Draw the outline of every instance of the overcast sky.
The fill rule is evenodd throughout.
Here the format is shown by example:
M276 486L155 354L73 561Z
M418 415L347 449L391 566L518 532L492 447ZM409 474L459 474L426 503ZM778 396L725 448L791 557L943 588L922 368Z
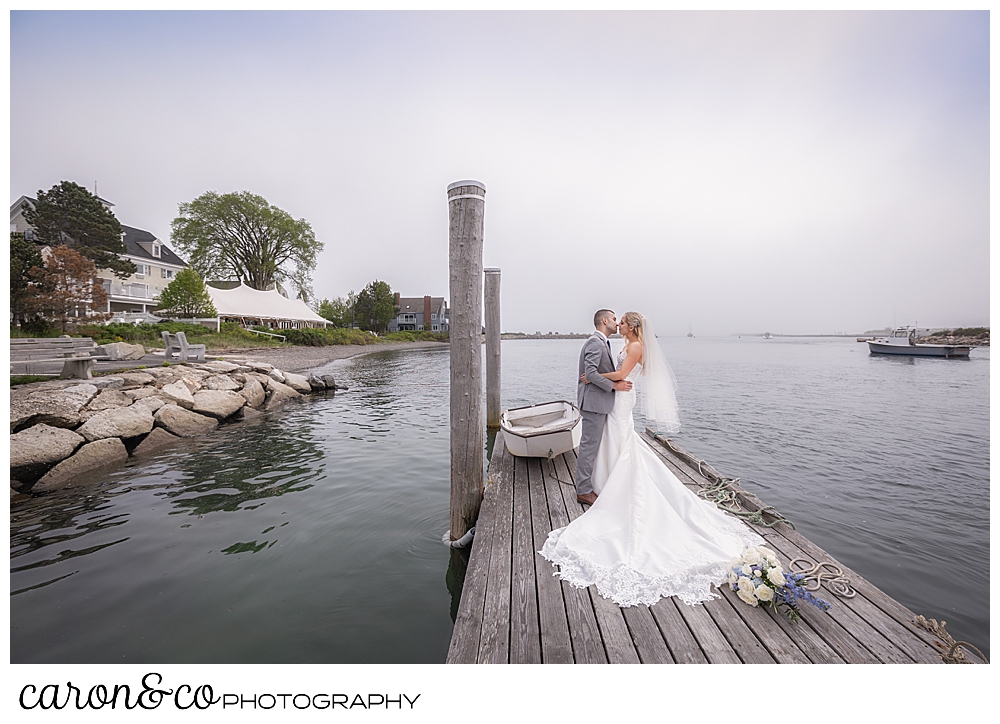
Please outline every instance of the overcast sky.
M510 331L588 331L595 308L635 309L649 315L661 334L763 332L857 332L893 323L947 326L989 325L989 13L657 12L472 13L440 12L97 13L15 12L11 14L11 201L67 179L100 190L122 223L149 230L166 242L179 204L206 192L252 191L311 225L325 246L313 279L318 296L342 296L378 277L406 296L448 295L447 184L477 178L487 186L484 263L502 268L503 328Z

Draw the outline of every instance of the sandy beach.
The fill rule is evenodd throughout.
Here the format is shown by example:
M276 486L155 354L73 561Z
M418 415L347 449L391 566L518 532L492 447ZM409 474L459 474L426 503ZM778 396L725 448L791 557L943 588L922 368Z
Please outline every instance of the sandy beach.
M209 357L221 356L226 359L248 359L268 363L283 371L299 373L318 368L330 362L372 352L448 346L446 342L423 341L425 342L398 342L368 345L334 345L322 347L311 347L299 346L284 348L259 348L236 351L229 350L219 355L209 353Z

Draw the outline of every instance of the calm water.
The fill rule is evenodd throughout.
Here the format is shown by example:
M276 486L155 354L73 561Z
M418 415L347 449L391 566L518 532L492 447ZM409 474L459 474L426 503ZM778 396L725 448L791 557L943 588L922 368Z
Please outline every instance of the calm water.
M215 433L91 482L87 496L51 494L14 507L11 516L11 661L22 662L438 662L444 660L453 623L449 553L439 540L448 523L448 356L445 348L369 355L329 365L352 390L288 407L258 423L224 426ZM989 650L989 350L974 350L970 361L872 358L862 343L824 339L661 338L678 379L683 428L677 441L778 508L799 530L919 614L946 620L953 635ZM503 343L504 407L574 397L578 340L516 341Z

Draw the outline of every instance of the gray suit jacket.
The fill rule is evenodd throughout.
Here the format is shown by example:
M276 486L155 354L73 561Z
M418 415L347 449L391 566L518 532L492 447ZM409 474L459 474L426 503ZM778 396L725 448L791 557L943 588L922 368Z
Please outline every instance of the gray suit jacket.
M614 405L614 383L601 375L600 373L615 371L615 366L607 344L596 332L584 342L579 359L578 390L578 404L581 410L605 414L610 412ZM579 380L579 376L585 374L591 384L586 384Z

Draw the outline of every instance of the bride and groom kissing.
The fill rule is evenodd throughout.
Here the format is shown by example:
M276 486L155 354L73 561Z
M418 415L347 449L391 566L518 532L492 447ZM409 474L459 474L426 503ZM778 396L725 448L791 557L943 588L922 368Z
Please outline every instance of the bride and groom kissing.
M568 526L552 531L539 553L560 568L555 574L572 585L583 588L595 585L600 594L621 606L653 605L662 597L674 596L692 606L719 596L710 589L727 581L729 562L748 546L760 545L764 541L746 525L689 491L634 430L633 410L638 401L641 414L661 432L676 432L680 427L675 394L676 384L648 319L637 312L626 312L619 323L611 309L601 309L594 316L595 332L586 341L579 357L578 404L582 413L582 433L576 468L577 499L590 507ZM608 337L619 331L626 342L615 361Z

